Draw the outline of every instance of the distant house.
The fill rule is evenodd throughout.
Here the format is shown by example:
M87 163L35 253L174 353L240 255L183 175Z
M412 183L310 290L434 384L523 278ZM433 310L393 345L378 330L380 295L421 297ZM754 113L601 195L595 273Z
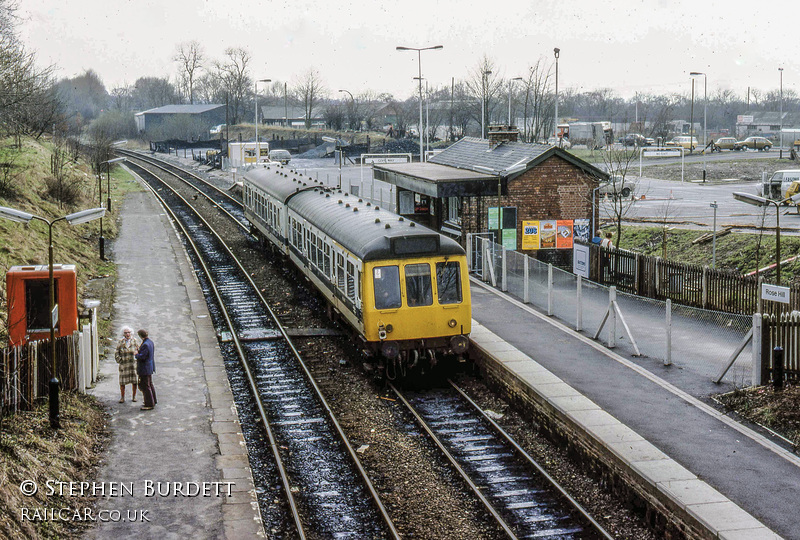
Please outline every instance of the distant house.
M290 104L285 105L265 105L260 107L260 116L259 118L261 123L273 126L304 127L306 119L304 109ZM316 114L311 117L311 126L325 126L325 120L320 116Z
M736 131L736 137L743 138L750 135L761 135L769 137L778 137L781 127L785 129L790 128L800 128L800 113L784 111L782 119L779 111L749 111L737 116Z
M178 119L186 120L197 126L197 130L203 130L207 133L212 126L226 123L225 104L192 104L190 105L168 105L144 111L134 114L138 133L153 132L167 123L171 120Z

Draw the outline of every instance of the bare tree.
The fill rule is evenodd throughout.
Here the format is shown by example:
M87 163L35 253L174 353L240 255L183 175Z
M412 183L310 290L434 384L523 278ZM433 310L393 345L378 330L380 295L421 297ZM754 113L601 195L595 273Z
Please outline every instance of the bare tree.
M219 79L229 98L229 105L232 109L232 124L240 123L240 110L243 114L245 98L251 94L250 89L253 85L248 72L248 66L251 60L250 53L239 46L226 49L225 54L228 59L224 62L218 62L214 64Z
M179 45L178 50L173 59L180 64L181 81L183 81L187 96L190 104L194 104L194 81L198 71L202 68L205 58L202 47L198 41L193 40Z
M484 55L475 68L471 71L470 76L465 82L475 100L477 106L475 118L476 122L480 125L482 119L486 128L492 121L497 103L492 103L493 98L500 93L503 85L503 80L497 72L497 68L492 60ZM481 133L480 137L485 137L487 133Z
M603 164L610 177L608 193L610 204L606 205L607 215L614 224L616 231L617 245L620 245L622 237L622 222L634 201L633 196L635 183L630 177L632 173L632 167L635 161L636 149L627 147L617 148L606 145L600 152ZM598 205L598 215L601 197L595 197L593 203Z
M311 123L315 110L319 105L321 99L324 98L327 91L323 83L319 72L312 67L305 74L299 82L294 86L294 93L298 102L302 104L305 121L305 125L308 130L311 126Z
M551 72L549 68L545 69L541 58L528 68L527 73L522 82L524 95L523 120L523 139L530 142L544 139L544 134L550 132L546 128L549 122L545 121L544 114L551 100L550 83L550 76Z

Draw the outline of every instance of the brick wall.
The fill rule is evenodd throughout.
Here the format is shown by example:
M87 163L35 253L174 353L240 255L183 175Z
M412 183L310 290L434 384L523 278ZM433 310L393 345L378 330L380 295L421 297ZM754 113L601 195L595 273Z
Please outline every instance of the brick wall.
M523 220L592 219L592 191L597 185L597 180L585 173L578 167L557 156L553 156L508 183L508 193L502 196L500 202L501 206L513 206L517 208L517 228L518 250L521 245ZM497 207L498 198L494 197L466 197L462 203L462 229L465 234L469 233L486 232L488 224L487 212L489 207Z

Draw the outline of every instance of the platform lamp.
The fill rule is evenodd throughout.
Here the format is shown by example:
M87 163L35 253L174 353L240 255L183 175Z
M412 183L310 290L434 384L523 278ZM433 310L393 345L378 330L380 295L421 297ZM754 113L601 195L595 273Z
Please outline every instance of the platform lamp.
M105 261L105 240L103 230L103 223L101 218L100 220L100 226L98 242L99 256L101 260ZM97 173L98 187L98 201L101 207L103 203L102 196L102 173Z
M38 220L48 224L48 261L49 273L50 341L51 373L52 377L49 382L49 416L51 428L56 429L60 428L59 399L59 381L57 377L57 370L55 336L55 324L58 317L57 307L55 303L55 294L53 270L53 252L52 227L56 222L64 220L71 225L77 225L101 218L105 215L106 209L102 207L80 211L50 221L38 216L8 207L0 207L0 217L16 222L28 224L32 220Z
M443 49L443 45L430 46L432 47L417 48L401 46L397 46L395 50L402 51L418 51L419 85L419 123L418 127L419 135L420 162L424 161L423 138L423 125L422 92L422 82L421 59L421 51L428 50L439 50Z
M702 75L704 78L704 108L703 141L704 146L703 153L703 182L706 182L707 170L707 154L705 150L708 144L707 139L707 74L703 72L690 72L690 76L694 77ZM690 140L690 147L691 145L691 138Z
M105 161L104 164L107 164L107 203L106 207L109 212L111 211L111 195L110 172L111 164L126 161L126 157L120 157Z
M560 48L554 48L555 68L555 89L554 112L554 137L558 138L558 61L560 54Z
M800 193L782 200L776 201L744 192L733 192L734 199L752 205L760 207L765 207L771 204L776 206L776 285L780 286L781 281L780 266L781 261L780 244L780 205L787 202L797 202L800 198Z

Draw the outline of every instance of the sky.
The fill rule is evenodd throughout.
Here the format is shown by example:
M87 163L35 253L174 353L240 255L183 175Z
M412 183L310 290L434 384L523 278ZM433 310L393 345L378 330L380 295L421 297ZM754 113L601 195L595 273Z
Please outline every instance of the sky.
M25 0L20 3L20 36L42 65L56 65L58 77L72 77L92 68L108 88L132 84L141 76L177 77L178 66L173 59L180 43L198 40L209 59L222 61L227 47L242 47L251 54L251 78L296 83L313 67L332 94L344 88L356 95L368 89L405 98L415 92L419 66L416 52L396 51L396 46L425 47L443 44L443 50L422 52L422 74L431 86L449 86L451 78L467 79L485 55L496 67L495 75L507 78L521 76L538 60L552 67L555 47L561 49L558 64L559 87L587 91L608 87L627 99L639 92L688 94L691 90L690 71L706 72L709 97L718 89L731 89L745 98L748 87L768 91L780 88L779 67L783 67L783 89L800 89L800 41L797 26L800 4L785 0L764 3L733 0L559 0L424 0L338 0L240 0L236 2L197 0ZM703 92L701 76L695 92Z

